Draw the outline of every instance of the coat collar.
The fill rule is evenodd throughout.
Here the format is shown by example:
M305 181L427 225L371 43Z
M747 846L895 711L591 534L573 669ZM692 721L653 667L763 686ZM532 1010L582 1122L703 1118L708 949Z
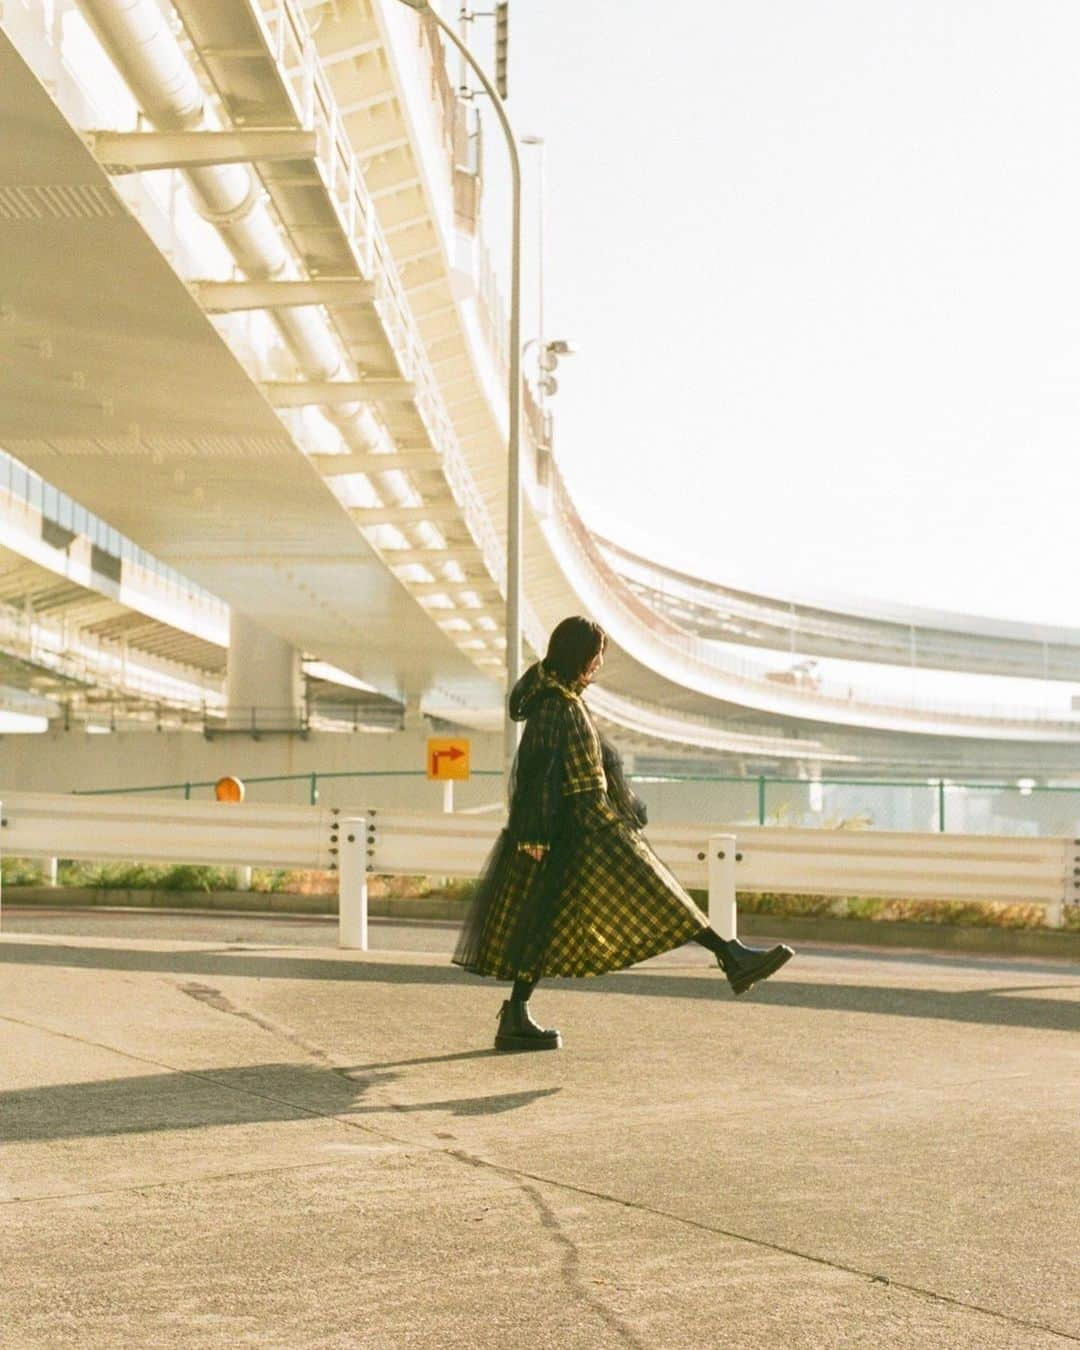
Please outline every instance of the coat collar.
M568 685L563 683L557 676L550 672L541 663L540 670L541 683L545 686L552 688L568 699L580 701L584 683L576 681Z

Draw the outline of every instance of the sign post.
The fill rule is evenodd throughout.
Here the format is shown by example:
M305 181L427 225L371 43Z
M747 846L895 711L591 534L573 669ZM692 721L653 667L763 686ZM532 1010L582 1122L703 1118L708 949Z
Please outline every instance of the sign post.
M220 802L242 803L245 797L246 791L244 782L235 776L223 776L217 780L214 787L215 799ZM252 868L249 864L236 868L236 885L238 890L244 892L250 891L252 882Z
M454 811L454 781L468 781L470 774L470 756L471 742L464 738L428 738L426 753L426 769L428 780L444 782L443 811L449 813Z

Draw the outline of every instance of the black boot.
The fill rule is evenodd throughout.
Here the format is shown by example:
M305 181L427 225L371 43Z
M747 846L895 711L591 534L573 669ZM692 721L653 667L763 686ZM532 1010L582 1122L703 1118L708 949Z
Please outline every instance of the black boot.
M735 995L741 995L747 991L757 982L767 978L778 971L795 953L787 945L778 945L770 949L760 949L747 947L737 940L721 940L716 955L718 964L724 972Z
M552 1050L562 1048L561 1036L558 1030L541 1028L531 1017L527 1001L508 999L501 1006L495 1044L497 1050L514 1051Z

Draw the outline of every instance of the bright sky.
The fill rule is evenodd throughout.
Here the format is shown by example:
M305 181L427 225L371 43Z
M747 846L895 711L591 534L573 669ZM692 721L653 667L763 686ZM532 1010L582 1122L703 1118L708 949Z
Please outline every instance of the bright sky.
M622 0L511 0L511 113L518 131L545 136L548 190L547 335L577 340L582 354L562 364L556 407L556 452L584 517L593 527L659 558L722 580L783 592L843 591L949 610L1076 626L1080 421L1080 85L1076 78L1080 9L1066 0L759 0L755 3ZM503 151L491 118L485 154L497 209ZM505 224L491 221L492 241L505 237Z

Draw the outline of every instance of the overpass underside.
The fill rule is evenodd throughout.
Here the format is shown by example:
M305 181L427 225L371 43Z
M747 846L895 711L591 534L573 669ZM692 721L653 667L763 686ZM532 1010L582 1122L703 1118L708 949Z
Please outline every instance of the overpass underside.
M478 224L479 168L437 37L394 0L256 6L246 0L179 0L180 43L153 4L80 3L115 68L127 111L103 122L33 5L0 40L0 238L4 258L0 299L0 445L138 544L305 656L334 664L389 703L463 726L496 728L503 701L506 478L505 352ZM538 427L524 444L526 656L542 653L549 629L569 612L591 612L611 634L611 651L592 705L613 736L642 757L717 760L752 771L791 767L832 774L892 766L1065 774L1080 744L1080 724L1070 716L877 704L774 683L741 669L708 641L718 596L690 577L677 604L602 548L581 519ZM967 633L975 668L1035 660L1030 633ZM871 652L875 639L866 625L817 609L812 642ZM172 655L219 679L224 646L174 630ZM742 640L774 637L778 618L747 613L767 600L726 592L727 615L742 604ZM1080 638L1074 633L1054 647L1053 677L1080 674ZM98 616L116 632L139 627L119 606ZM153 29L151 41L134 41L133 13Z

